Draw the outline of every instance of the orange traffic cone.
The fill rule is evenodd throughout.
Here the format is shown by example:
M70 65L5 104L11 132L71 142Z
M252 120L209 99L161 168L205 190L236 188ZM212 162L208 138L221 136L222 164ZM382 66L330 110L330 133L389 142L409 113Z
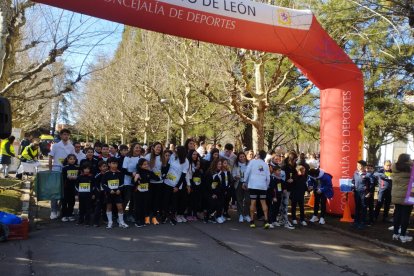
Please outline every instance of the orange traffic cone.
M315 202L314 192L311 192L311 195L307 204L307 206L312 207L314 207L314 200Z
M354 221L354 219L352 219L350 207L348 200L348 193L346 193L346 203L344 209L343 217L339 220L342 222L348 222L353 223Z

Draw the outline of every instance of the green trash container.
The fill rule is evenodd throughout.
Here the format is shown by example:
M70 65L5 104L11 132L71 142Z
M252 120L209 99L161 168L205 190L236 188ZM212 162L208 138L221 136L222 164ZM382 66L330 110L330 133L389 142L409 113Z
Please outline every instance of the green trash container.
M35 181L35 188L36 196L38 201L49 200L59 200L63 198L63 188L62 173L54 171L42 171L37 173Z

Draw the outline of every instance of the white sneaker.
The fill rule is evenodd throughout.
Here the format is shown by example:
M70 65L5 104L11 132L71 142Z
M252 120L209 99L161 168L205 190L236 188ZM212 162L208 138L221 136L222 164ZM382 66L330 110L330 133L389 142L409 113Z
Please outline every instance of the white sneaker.
M179 216L181 217L181 221L184 223L188 221L187 220L184 216Z
M298 223L297 220L292 220L292 224L295 225L299 224Z
M284 226L286 228L290 230L292 230L296 228L288 222L286 222Z
M326 223L323 217L322 216L319 220L319 224L324 225Z
M400 241L403 243L410 242L412 241L412 237L408 236L399 236Z
M275 227L273 224L273 223L269 225L270 230L271 229L274 229Z
M182 223L183 222L181 218L181 216L177 215L176 218L177 223Z
M224 223L224 221L221 217L217 217L219 218L216 218L216 222L220 224Z
M301 225L303 226L307 226L308 224L307 225L306 221L301 221Z
M388 229L388 230L393 231L394 230L394 226L390 226Z
M127 228L130 226L124 222L120 222L122 223L119 223L119 227L122 228Z
M244 217L244 220L249 223L251 222L251 219L249 215L248 215Z
M76 220L75 217L71 216L68 218L70 222L72 222Z
M276 226L279 227L281 226L281 224L277 222L273 222L272 224L275 228Z
M320 221L319 220L319 218L317 216L313 215L311 219L309 221L313 223L316 222Z
M399 235L395 234L392 235L392 240L397 240L398 241L400 237Z
M108 229L111 229L113 225L113 222L110 221L110 223L109 221L106 228Z
M67 217L62 217L61 221L64 222L68 222L69 220L69 218Z
M240 215L239 218L239 223L243 223L244 220L243 215Z
M57 219L58 218L57 213L52 211L50 215L50 219L53 220Z

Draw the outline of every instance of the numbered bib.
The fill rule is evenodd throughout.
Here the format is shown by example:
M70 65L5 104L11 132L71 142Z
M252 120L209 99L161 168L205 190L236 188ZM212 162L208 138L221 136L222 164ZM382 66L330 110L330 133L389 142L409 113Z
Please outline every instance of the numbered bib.
M60 164L63 164L65 158L59 158L58 160Z
M80 183L79 186L79 192L90 192L91 184L89 183Z
M114 190L118 189L119 185L119 180L117 179L113 179L115 180L108 180L108 187L113 190Z
M280 193L282 190L282 185L283 184L279 183L277 185L277 189Z
M193 177L193 181L196 186L199 186L201 183L201 178L197 177Z
M217 188L218 184L218 182L212 182L211 186L213 190Z
M155 174L155 175L159 177L161 177L161 172L159 171L153 173Z
M149 189L149 184L147 183L142 183L138 185L138 191L143 192L147 192Z
M168 173L166 177L168 180L175 181L177 177L173 174L169 173Z
M67 173L68 178L71 177L77 177L78 175L78 170L68 170Z

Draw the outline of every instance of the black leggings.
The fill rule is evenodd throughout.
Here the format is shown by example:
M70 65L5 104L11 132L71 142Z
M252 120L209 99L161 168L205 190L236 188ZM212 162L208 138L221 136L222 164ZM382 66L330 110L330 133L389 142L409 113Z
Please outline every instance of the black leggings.
M300 213L300 220L303 221L305 220L304 209L304 199L303 199L296 201L292 200L291 203L292 211L291 209L292 216L292 220L297 220L296 213L296 209L297 205L299 205Z
M189 204L188 214L191 216L196 216L197 212L201 212L202 210L202 197L201 186L193 186L191 190L191 192L188 196L188 200Z
M75 203L75 191L74 187L65 187L64 190L64 196L62 201L62 216L64 217L68 217L73 216L73 212Z
M150 204L151 206L150 211L152 216L157 216L162 209L163 189L163 183L150 183L149 185L150 199Z
M401 236L405 236L406 235L406 231L408 227L410 217L413 207L412 205L407 205L395 204L394 215L394 234L398 235L399 234L399 230L401 227Z
M149 216L150 204L150 193L148 192L142 192L136 191L135 193L134 191L135 213L135 219L137 223L139 223L143 224L145 219L145 217Z
M316 192L314 192L315 201L314 202L314 216L318 216L319 208L320 207L321 214L321 218L324 218L326 213L326 207L327 199L325 195L323 193L319 194Z

